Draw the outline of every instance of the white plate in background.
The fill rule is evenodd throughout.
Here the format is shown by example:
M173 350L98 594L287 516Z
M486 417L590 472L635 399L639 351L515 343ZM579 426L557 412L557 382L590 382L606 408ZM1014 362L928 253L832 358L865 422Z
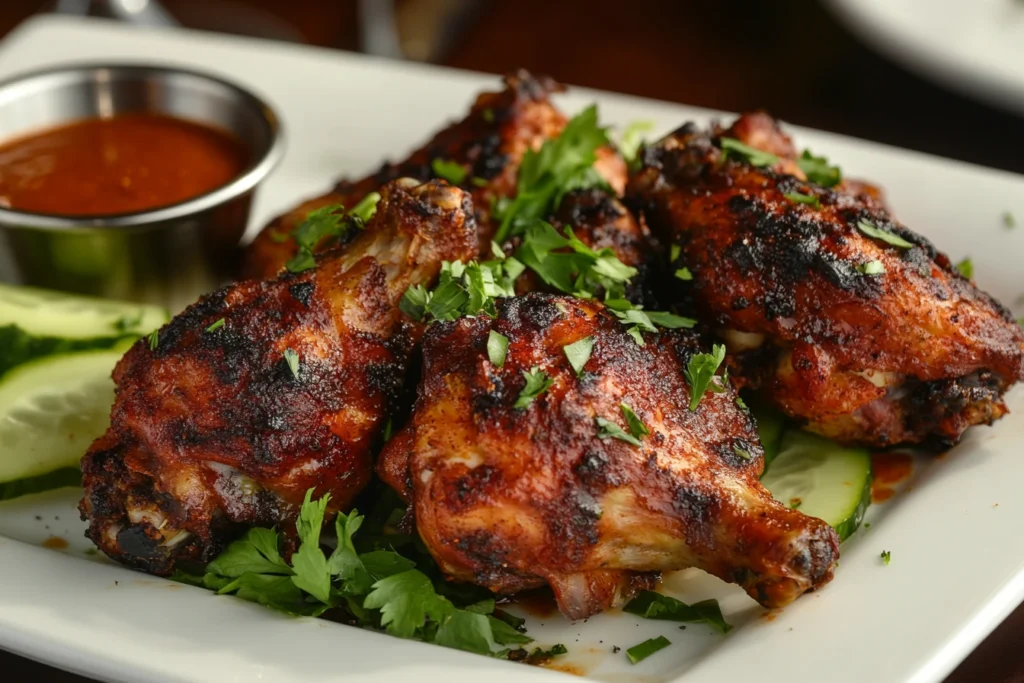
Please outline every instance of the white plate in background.
M718 597L734 630L725 638L693 624L683 632L671 623L644 621L621 612L570 625L558 616L531 618L530 633L542 644L565 643L570 651L561 664L599 680L694 683L754 680L856 682L869 681L938 681L1024 598L1024 497L1019 494L1024 475L1024 390L1008 397L1014 413L993 428L977 428L945 458L920 460L910 490L868 511L872 526L844 544L835 582L780 612L768 614L735 587L691 570L668 578L665 586L684 600ZM121 681L302 681L306 683L414 680L431 683L567 680L552 672L389 637L320 620L288 618L253 604L125 570L91 552L75 509L78 491L64 490L0 504L0 647L95 677ZM0 44L0 76L69 61L140 61L173 63L220 73L265 94L281 111L289 139L287 156L256 199L256 225L341 176L377 168L384 156L398 158L451 118L460 117L479 90L497 87L496 77L214 34L144 31L114 24L49 17L33 19ZM1024 290L1020 267L1024 229L1007 230L1000 219L1007 210L1024 219L1024 177L824 133L794 129L799 142L841 164L849 176L869 177L884 186L899 217L957 259L972 256L980 284L1008 303ZM706 122L713 112L648 100L576 89L559 101L568 112L596 100L607 123L648 119L664 132L690 119ZM674 645L634 667L611 646L628 647L663 633ZM50 536L68 540L69 548L56 551L41 546ZM893 553L889 567L878 560L882 549Z
M825 0L825 4L863 41L884 55L919 74L957 91L1024 115L1024 0Z

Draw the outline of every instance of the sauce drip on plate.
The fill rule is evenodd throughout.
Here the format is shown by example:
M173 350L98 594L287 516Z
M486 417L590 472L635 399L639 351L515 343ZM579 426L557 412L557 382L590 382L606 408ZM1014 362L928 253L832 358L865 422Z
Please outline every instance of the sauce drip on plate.
M89 119L35 133L0 144L0 206L17 210L55 215L91 217L145 211L185 201L220 187L239 175L248 161L243 147L239 141L227 133L192 122L158 114L127 114L101 119Z

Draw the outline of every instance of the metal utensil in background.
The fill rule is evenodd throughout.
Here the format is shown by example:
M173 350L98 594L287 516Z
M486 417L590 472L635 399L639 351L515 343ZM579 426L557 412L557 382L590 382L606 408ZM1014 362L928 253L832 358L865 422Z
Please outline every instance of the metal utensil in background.
M75 15L105 17L145 26L156 27L178 26L179 22L162 6L158 0L59 0L55 7L55 12Z
M201 73L165 67L125 65L77 65L31 73L0 83L0 138L8 138L78 119L129 112L153 112L189 119L225 130L237 137L249 151L249 164L236 179L215 190L185 202L148 211L101 217L54 216L0 208L0 250L10 256L0 280L115 298L153 302L178 310L231 277L238 244L248 222L254 190L283 156L283 138L277 114L263 100L234 84Z

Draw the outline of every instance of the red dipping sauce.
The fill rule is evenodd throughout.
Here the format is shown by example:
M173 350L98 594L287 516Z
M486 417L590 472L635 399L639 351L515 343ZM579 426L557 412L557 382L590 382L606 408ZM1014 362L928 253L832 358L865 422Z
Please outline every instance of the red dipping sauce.
M226 132L188 121L158 114L126 114L102 119L89 119L28 135L0 144L0 207L23 211L56 215L92 217L146 211L189 200L225 185L239 175L249 162L242 143Z

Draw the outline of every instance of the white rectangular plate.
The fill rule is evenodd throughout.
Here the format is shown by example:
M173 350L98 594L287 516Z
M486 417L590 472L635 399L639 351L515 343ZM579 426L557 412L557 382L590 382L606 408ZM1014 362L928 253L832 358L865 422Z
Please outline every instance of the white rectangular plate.
M1024 476L1024 391L1009 398L1014 413L992 428L975 428L961 445L942 458L919 460L909 489L869 511L871 526L845 544L835 582L778 613L766 613L736 588L691 570L666 578L666 589L685 600L718 597L734 630L724 638L699 625L685 629L614 613L573 625L556 616L531 618L530 631L542 644L565 643L570 650L560 667L606 681L668 681L682 676L689 683L747 680L938 681L1024 597L1024 499L1018 491ZM0 504L0 646L66 668L107 679L125 681L358 681L415 679L427 683L544 680L561 674L388 637L324 621L287 618L255 605L129 571L91 554L75 509L78 492L66 490ZM478 90L496 87L495 77L211 34L143 31L113 24L44 17L24 25L0 46L0 76L68 61L168 62L221 73L267 96L282 113L289 140L287 157L257 199L256 225L305 196L319 192L341 174L361 174L406 152L447 121L461 115ZM972 256L980 284L1010 304L1024 288L1019 278L1024 229L1006 230L1000 218L1007 210L1024 219L1024 177L799 128L797 141L841 164L847 175L872 179L884 186L899 217L957 259ZM713 112L612 94L574 90L560 102L570 112L596 99L608 124L646 118L662 133L690 119L705 123ZM612 647L626 648L663 633L674 645L634 667ZM41 545L53 535L71 544L58 552ZM893 553L890 567L879 562L882 549Z

